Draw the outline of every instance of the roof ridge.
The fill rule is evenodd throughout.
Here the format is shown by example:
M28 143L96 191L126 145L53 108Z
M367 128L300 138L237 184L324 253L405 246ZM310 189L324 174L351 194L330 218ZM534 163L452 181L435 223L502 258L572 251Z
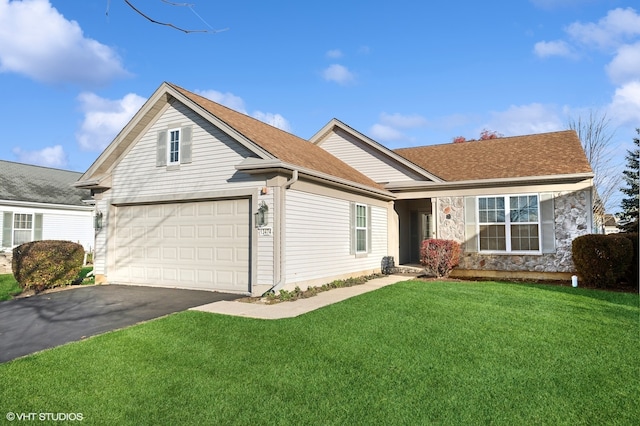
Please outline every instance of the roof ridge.
M496 141L508 139L521 138L542 136L568 132L576 132L571 129L564 129L566 130L561 130L549 132L534 133L530 134L518 135L504 136L495 138L487 139L470 139L463 142L458 143L450 142L446 142L431 144L406 147L393 148L392 151L406 150L429 147L441 146L450 145L460 146L464 146L465 143L472 142L491 143L491 141Z
M13 164L18 166L31 167L57 171L77 174L81 175L84 173L71 170L58 168L47 166L32 164L24 163L13 161L0 159L0 162L8 163Z

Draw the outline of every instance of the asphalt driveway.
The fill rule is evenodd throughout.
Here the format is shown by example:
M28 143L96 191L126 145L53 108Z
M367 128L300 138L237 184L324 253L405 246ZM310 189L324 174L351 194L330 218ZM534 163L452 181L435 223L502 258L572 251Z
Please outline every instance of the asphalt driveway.
M0 363L35 352L138 323L197 306L222 300L233 300L243 296L215 292L119 285L104 285L77 288L8 301L0 302Z

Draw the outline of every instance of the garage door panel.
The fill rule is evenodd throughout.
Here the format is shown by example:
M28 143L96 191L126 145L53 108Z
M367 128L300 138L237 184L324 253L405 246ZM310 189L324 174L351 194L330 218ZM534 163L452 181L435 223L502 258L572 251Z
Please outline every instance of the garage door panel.
M113 281L162 286L178 286L186 288L249 292L250 232L250 207L248 199L240 199L172 204L121 206L116 208L115 270L110 272Z

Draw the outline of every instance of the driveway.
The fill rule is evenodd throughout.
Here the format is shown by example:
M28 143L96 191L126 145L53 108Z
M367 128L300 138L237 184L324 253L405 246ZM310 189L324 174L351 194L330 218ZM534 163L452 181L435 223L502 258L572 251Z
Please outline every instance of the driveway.
M223 300L233 300L243 296L216 292L120 285L104 285L77 288L8 301L0 302L0 363L35 352L138 323L197 306Z

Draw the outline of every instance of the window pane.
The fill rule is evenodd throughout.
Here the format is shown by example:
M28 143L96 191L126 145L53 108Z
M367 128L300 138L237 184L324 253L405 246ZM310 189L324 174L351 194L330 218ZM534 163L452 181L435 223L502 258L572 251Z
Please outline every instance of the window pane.
M367 232L366 230L362 229L358 229L356 232L357 242L356 251L361 252L363 252L367 250L366 238Z
M366 206L361 205L357 205L356 208L356 226L359 227L365 227L367 226L366 219L367 221L366 210Z
M502 251L506 251L505 225L485 225L480 227L480 250Z
M511 225L511 243L513 251L535 251L539 250L539 244L538 225Z
M29 230L15 230L14 233L14 239L13 243L14 245L18 245L32 241L31 240L31 231Z

